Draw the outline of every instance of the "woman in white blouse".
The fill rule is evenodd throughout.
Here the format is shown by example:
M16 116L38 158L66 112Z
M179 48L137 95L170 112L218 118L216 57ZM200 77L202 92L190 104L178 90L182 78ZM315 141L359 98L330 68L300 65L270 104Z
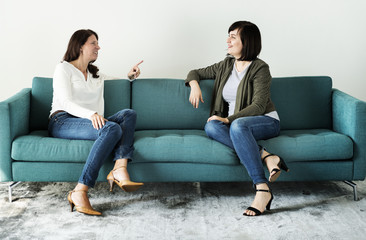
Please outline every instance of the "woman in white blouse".
M99 171L106 158L114 151L114 167L107 177L112 192L114 182L125 191L129 192L134 191L141 187L143 183L131 182L127 170L127 163L131 161L134 148L133 142L136 120L136 112L130 108L122 110L112 116L104 118L104 98L103 94L105 75L99 73L99 69L92 63L97 60L99 48L97 34L91 30L78 30L71 37L64 57L64 61L57 65L53 80L53 100L48 129L50 136L67 139L95 140L85 164L77 185L68 195L68 199L72 212L75 205L77 211L89 215L101 215L101 213L93 209L89 201L87 194L89 187L94 187ZM140 73L139 65L142 61L132 68L128 74L128 78L132 80L138 77Z

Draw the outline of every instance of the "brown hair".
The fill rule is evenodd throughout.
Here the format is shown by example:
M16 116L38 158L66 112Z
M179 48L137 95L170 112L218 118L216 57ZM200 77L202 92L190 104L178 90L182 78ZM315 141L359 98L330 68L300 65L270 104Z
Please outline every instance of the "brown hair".
M246 21L237 21L230 26L228 32L229 33L232 31L237 29L241 39L243 47L242 49L241 56L238 60L241 61L252 61L256 59L261 51L261 35L258 27L254 24L250 22Z
M93 35L98 39L98 37L97 33L89 29L83 29L76 31L71 37L69 41L67 50L64 56L64 61L70 62L75 60L79 58L80 54L80 50L81 48L86 42L89 37ZM98 78L99 77L97 74L99 70L96 66L91 63L95 62L94 61L90 62L87 68L90 73L92 73L92 74L94 78Z

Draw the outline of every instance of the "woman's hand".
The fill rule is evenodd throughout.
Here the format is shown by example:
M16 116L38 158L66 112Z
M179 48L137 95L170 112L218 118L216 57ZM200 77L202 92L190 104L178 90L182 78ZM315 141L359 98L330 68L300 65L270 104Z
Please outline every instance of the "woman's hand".
M191 88L190 97L189 96L189 101L193 106L194 108L198 108L199 104L199 100L200 101L203 103L204 103L201 90L199 85L197 81L195 80L193 80L189 82L189 84Z
M217 120L222 122L226 124L230 123L229 122L228 118L224 118L214 115L212 116L209 118L208 118L207 122L214 120Z
M109 121L102 116L97 113L96 113L94 114L90 117L90 119L92 122L93 127L98 130L102 128L105 124L106 121Z
M143 63L143 60L141 61L134 66L133 67L128 74L129 75L127 75L130 80L133 80L137 78L140 74L140 70L138 66L142 63Z

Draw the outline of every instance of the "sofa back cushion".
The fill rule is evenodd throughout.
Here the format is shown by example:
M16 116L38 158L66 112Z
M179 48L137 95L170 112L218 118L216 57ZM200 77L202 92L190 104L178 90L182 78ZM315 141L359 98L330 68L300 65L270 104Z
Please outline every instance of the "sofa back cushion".
M209 115L210 109L213 85L214 80L201 80L200 84L204 100L204 105L200 101L199 109L194 109L188 100L190 92L190 88L184 85L184 80L179 79L138 79L133 82L132 87L132 107L137 113L137 130L148 129L203 129ZM331 103L332 85L332 80L328 77L284 77L284 78L272 78L271 96L280 117L282 130L301 129L331 129L332 125Z
M50 113L51 109L53 93L53 86L52 84L53 78L34 77L32 85L31 107L30 114L30 131L39 130L46 130L48 126L48 117ZM105 116L109 116L113 114L122 109L130 108L131 90L131 86L130 81L121 79L122 80L111 80L105 81L104 93L105 103Z
M275 105L280 118L281 128L283 130L308 129L332 129L332 79L329 77L315 76L313 77L295 77L273 78L271 88L271 98Z
M212 91L214 80L201 80L200 82L204 103L200 103L198 109L193 108L189 101L190 87L185 86L184 80L180 79L137 79L132 84L132 108L137 112L137 121L136 130L152 129L203 129L204 126L209 116Z
M190 87L186 87L183 79L137 79L133 83L131 98L131 82L124 80L109 80L105 82L105 116L109 116L122 109L133 107L137 113L137 130L144 129L203 129L209 114L214 80L201 80L200 85L205 103L200 103L198 110L194 108L189 102ZM282 130L301 129L318 129L323 128L332 129L331 99L332 89L332 80L328 77L287 77L285 78L272 78L271 97L280 116ZM30 118L30 130L47 130L48 118L51 108L53 92L52 85L52 78L37 77L33 78Z

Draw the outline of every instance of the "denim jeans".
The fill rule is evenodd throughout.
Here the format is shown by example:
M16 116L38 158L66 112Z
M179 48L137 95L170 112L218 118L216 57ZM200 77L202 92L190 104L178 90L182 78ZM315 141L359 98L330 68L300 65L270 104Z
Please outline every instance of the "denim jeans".
M263 183L268 183L263 169L263 165L256 140L263 140L278 136L280 131L280 122L277 120L268 116L252 116L250 117L244 117L236 119L229 125L217 120L213 120L205 124L205 128L206 134L211 138L235 150L238 157L239 157L240 161L246 168L254 184Z
M129 109L125 109L107 118L108 120L102 128L98 130L93 127L91 120L83 118L79 118L71 115L66 112L58 113L50 119L48 129L49 135L58 138L77 140L91 140L95 141L89 154L78 182L90 187L94 187L100 169L107 157L114 151L114 160L125 158L131 160L134 151L133 142L136 120L136 114L134 110Z

